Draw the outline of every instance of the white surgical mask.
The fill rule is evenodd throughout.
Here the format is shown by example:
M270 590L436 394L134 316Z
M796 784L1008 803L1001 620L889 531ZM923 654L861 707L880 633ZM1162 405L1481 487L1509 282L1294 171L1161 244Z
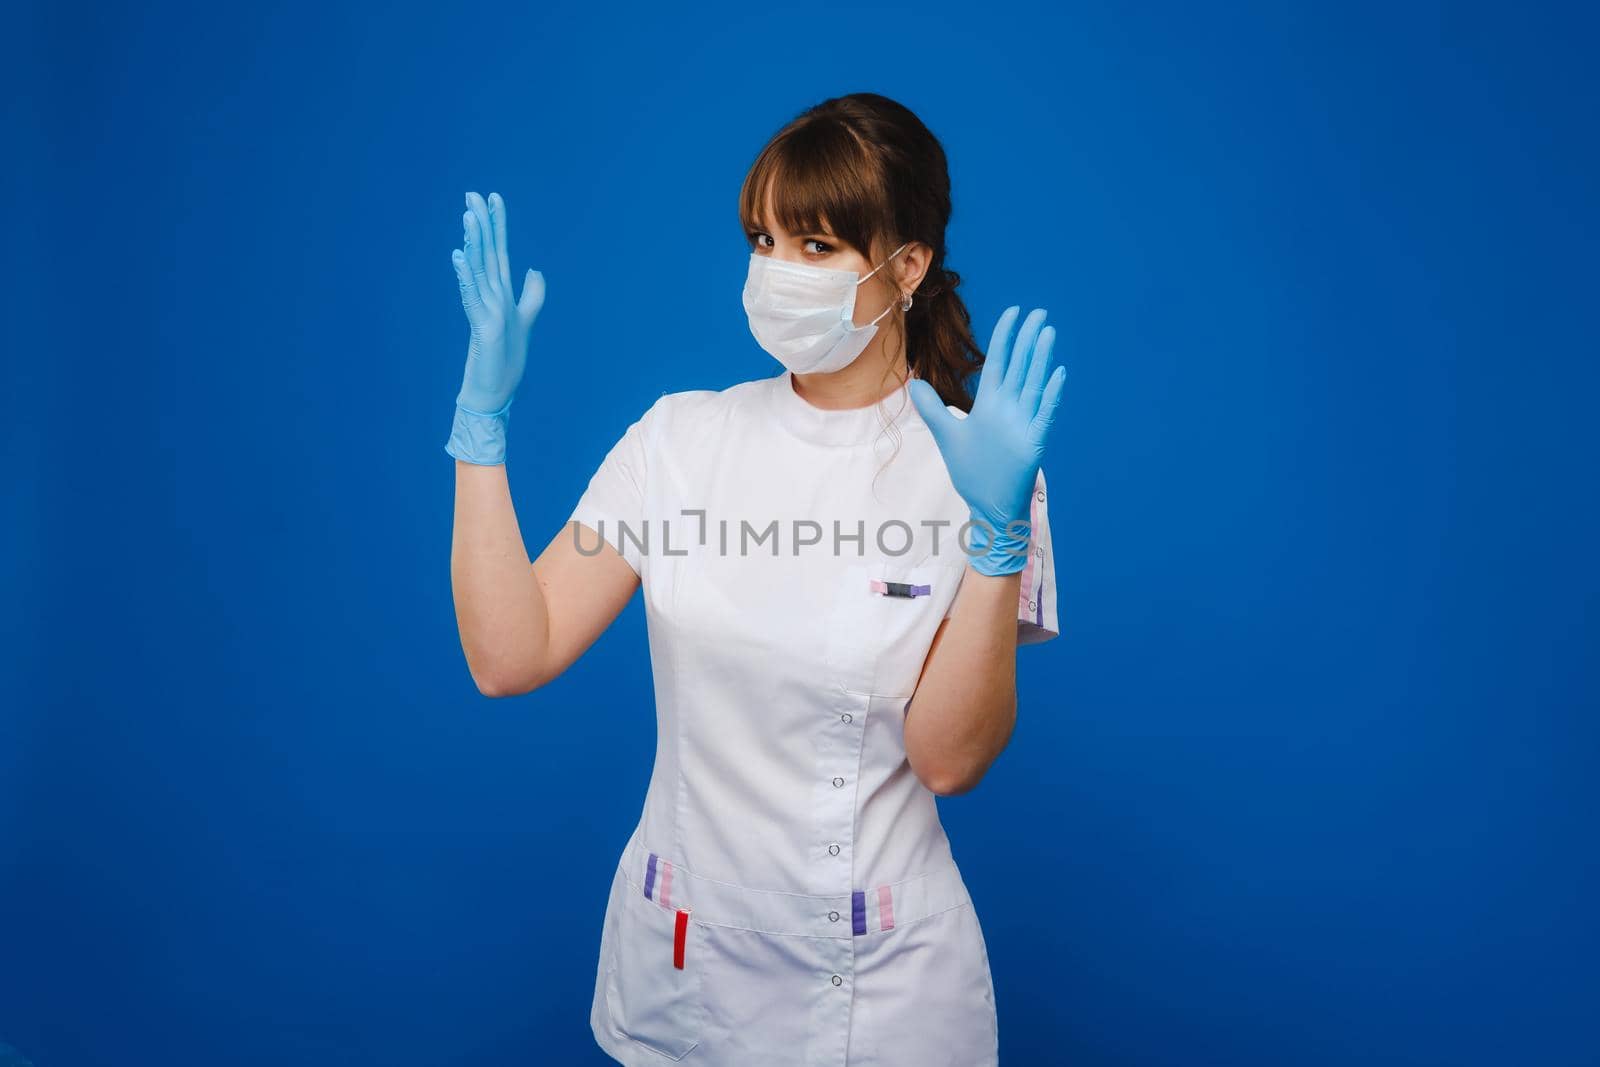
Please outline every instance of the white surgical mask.
M868 324L856 326L853 321L857 288L911 243L907 241L874 270L859 278L856 271L830 269L785 261L752 252L742 299L752 333L760 345L793 373L829 372L847 366L862 352L877 331L877 323L894 307L893 302ZM912 299L908 296L901 301L902 309L909 309Z

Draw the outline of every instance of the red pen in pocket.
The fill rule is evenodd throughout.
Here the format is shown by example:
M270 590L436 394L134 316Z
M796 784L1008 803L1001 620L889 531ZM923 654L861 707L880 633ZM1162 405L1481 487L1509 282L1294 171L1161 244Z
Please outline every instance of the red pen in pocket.
M685 947L689 917L689 909L681 908L676 910L676 921L674 943L674 966L678 969L684 969L684 961Z

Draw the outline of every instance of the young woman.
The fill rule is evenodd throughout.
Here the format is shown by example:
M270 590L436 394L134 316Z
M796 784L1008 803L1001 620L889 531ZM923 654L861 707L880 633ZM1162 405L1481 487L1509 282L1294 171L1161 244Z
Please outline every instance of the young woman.
M950 185L943 147L908 109L875 93L826 100L789 122L762 150L745 178L738 209L752 249L743 299L754 341L785 369L725 388L664 394L628 427L595 472L564 528L529 566L503 470L507 416L543 293L542 275L530 270L514 303L501 198L468 194L464 248L453 255L472 338L448 451L458 459L452 574L460 634L471 673L485 695L524 694L562 673L643 586L659 740L642 814L618 860L602 929L590 1024L598 1044L620 1063L856 1067L995 1064L998 1048L995 999L981 926L937 814L935 799L971 790L1007 743L1016 717L1015 646L1055 636L1056 604L1041 458L1065 372L1051 367L1052 327L1012 306L998 318L986 360L975 346L955 273L944 268ZM974 397L963 381L980 370Z

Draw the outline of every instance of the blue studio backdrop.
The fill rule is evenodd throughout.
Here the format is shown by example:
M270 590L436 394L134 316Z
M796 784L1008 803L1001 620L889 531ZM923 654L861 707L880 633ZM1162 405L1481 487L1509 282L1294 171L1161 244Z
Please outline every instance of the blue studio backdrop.
M948 149L956 198L949 253L981 339L1008 303L1048 308L1069 382L1047 460L1063 634L1019 655L1020 725L979 789L938 803L989 939L1005 1063L1078 1065L1597 1064L1596 641L1594 16L1578 7L1373 4L615 7L610 5L45 5L12 8L4 43L9 245L4 380L6 674L0 698L0 1041L37 1066L602 1064L587 1021L608 878L643 798L656 739L640 599L565 676L531 695L495 701L476 693L456 636L448 576L454 462L443 451L468 336L451 265L466 189L505 195L514 278L537 266L549 286L511 428L509 477L530 554L553 537L609 445L661 391L721 387L780 369L750 338L739 298L748 253L734 208L741 177L765 139L800 109L834 94L877 90L915 109Z

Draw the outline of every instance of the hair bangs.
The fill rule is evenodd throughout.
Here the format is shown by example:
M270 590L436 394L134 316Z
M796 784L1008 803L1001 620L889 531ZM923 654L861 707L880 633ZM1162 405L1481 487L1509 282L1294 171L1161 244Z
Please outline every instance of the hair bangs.
M740 218L745 229L766 231L774 224L792 235L828 234L870 258L872 241L884 237L880 220L893 217L876 157L844 126L829 121L802 121L785 130L765 147L750 169L740 195ZM776 218L768 218L765 208L769 198Z

